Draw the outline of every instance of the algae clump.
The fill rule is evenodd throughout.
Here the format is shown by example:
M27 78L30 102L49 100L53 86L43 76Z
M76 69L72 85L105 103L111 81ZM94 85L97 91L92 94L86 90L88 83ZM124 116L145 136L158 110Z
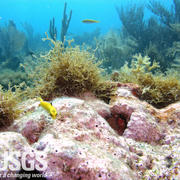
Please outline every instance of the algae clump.
M178 73L174 72L175 71L170 70L165 73L154 71L159 67L158 63L154 61L153 63L151 62L149 57L146 57L148 56L142 57L141 54L133 56L133 59L129 67L127 62L120 70L118 75L116 72L116 76L112 76L112 80L117 81L128 83L135 83L139 85L142 91L142 93L141 98L151 104L158 108L164 107L170 104L180 100L180 81L178 78ZM151 72L153 71L154 73Z
M92 92L98 97L102 98L103 100L108 101L112 92L111 83L107 81L106 77L102 75L103 71L100 67L100 62L97 61L94 55L86 50L82 49L78 46L74 47L71 46L71 41L68 41L68 47L65 47L61 41L55 41L51 39L47 36L44 40L49 40L53 46L51 50L44 56L45 62L37 68L39 69L39 72L35 81L35 87L34 91L36 96L41 96L43 99L48 100L52 99L54 97L58 97L62 95L75 96L81 95L83 93L88 92Z
M21 89L24 84L20 84L22 85L10 87L10 85L9 84L8 90L3 90L2 86L0 84L0 129L7 127L13 123L14 119L15 119L20 115L21 111L21 110L17 108L18 103L20 103L22 97L21 97L23 93Z

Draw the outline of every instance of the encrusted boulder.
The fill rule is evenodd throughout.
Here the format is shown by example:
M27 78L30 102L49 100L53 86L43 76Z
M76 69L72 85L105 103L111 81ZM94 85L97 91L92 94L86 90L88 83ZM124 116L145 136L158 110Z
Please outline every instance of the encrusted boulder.
M131 138L137 141L141 141L151 143L156 143L160 141L162 139L163 135L157 122L156 123L156 118L152 115L152 111L153 107L148 104L147 103L140 100L135 96L133 95L132 91L134 91L134 87L130 88L129 86L122 86L122 84L120 88L119 86L116 92L116 96L113 99L110 104L112 116L113 117L108 120L110 124L114 124L116 123L119 127L117 130L119 134L125 137L130 138Z
M58 114L56 119L52 119L50 115L46 110L39 106L39 101L35 99L26 101L19 106L25 110L18 119L15 120L13 125L4 132L0 132L0 149L1 153L10 151L11 152L16 151L20 153L17 160L21 161L24 158L22 153L33 152L42 156L33 156L27 155L25 164L29 167L33 161L35 166L41 169L36 169L29 172L22 166L20 170L12 171L10 168L5 170L0 170L0 174L5 176L11 174L12 179L27 174L31 177L39 177L50 180L70 180L79 179L83 180L87 179L98 180L116 180L155 179L180 179L180 173L179 171L180 167L180 118L179 120L180 106L179 102L160 110L155 108L138 98L138 88L133 84L118 85L117 93L111 100L110 105L93 97L83 98L63 97L57 98L52 101L52 105L57 109ZM1 163L5 162L7 158L0 156ZM45 166L45 170L40 168Z

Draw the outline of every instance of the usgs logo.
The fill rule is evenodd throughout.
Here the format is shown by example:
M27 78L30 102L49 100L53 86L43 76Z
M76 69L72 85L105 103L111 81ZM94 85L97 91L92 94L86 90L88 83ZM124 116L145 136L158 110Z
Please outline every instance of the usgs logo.
M45 171L47 168L47 162L45 161L46 155L45 153L41 152L34 152L34 150L33 150L29 152L24 152L22 153L17 151L15 152L6 152L3 154L1 154L1 157L4 159L3 164L1 160L0 165L0 171L5 171L9 169L9 170L14 171L19 171L23 169L23 170L28 171L35 171L33 170L41 171Z

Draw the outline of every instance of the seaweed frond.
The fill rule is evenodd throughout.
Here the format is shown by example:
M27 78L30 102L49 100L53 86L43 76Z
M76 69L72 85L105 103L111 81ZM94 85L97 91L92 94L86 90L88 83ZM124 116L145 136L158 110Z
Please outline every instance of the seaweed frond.
M9 84L8 90L3 90L3 88L0 84L0 129L1 129L8 126L12 124L14 120L15 119L20 115L21 111L21 110L17 108L17 104L21 102L22 95L23 93L21 89L24 84L19 85L21 86L16 86L10 87L10 85Z
M150 58L147 56L142 57L142 55L141 54L137 54L133 56L134 59L131 64L132 70L135 73L143 73L152 71L154 69L159 68L159 66L158 62L154 61L152 62L154 63L151 63Z
M103 71L100 67L101 62L96 59L94 54L91 53L84 49L82 49L78 46L74 47L71 46L71 41L68 41L68 47L65 47L61 41L55 41L47 36L44 40L50 41L52 45L52 49L43 57L46 61L44 63L39 69L39 74L37 79L35 83L35 91L37 96L41 96L44 99L50 99L54 97L57 97L61 95L65 95L76 96L87 91L95 94L99 97L105 97L112 93L111 87L110 83L107 83L106 78L102 76Z
M119 77L118 79L116 75L116 81L134 83L139 85L142 91L142 96L140 97L156 107L160 108L177 101L180 100L180 83L177 72L170 70L165 73L157 72L153 74L152 71L153 70L159 67L158 63L154 61L153 63L151 62L149 57L145 56L146 57L142 57L140 54L134 56L135 59L131 61L130 68L127 63L121 68L119 73Z

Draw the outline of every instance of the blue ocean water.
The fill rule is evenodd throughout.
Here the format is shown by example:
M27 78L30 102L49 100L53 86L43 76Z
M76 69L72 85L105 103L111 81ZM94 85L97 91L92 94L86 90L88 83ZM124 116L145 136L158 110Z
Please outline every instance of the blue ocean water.
M139 53L150 56L152 61L155 59L160 62L163 71L171 66L167 63L171 57L171 62L177 58L172 56L172 53L165 56L164 48L169 52L173 45L177 40L177 32L173 32L171 24L180 23L180 17L178 9L180 9L180 0L105 0L0 0L0 59L6 60L16 58L18 59L17 66L25 59L21 57L34 53L31 51L41 51L47 44L43 48L42 37L45 37L45 31L49 34L50 38L64 41L60 34L66 27L62 27L62 23L64 7L65 3L67 3L67 10L66 8L67 20L69 16L72 9L72 17L67 32L62 33L67 39L75 39L75 45L81 45L84 43L94 48L97 45L95 39L96 37L101 43L100 51L96 58L104 59L104 58L109 60L110 64L105 65L109 67L113 64L113 67L120 68L126 60L131 58L133 54ZM54 18L55 20L55 26L57 30L57 33L49 33L50 21ZM99 23L82 23L84 19L96 20ZM108 37L108 32L112 32L108 41L108 43L105 42ZM18 37L22 40L20 45L18 41ZM9 65L5 68L12 68L9 61ZM16 39L13 39L14 35L18 34ZM132 41L128 44L129 37ZM110 46L106 49L106 43ZM127 48L130 52L126 52Z
M33 67L41 56L49 51L51 47L49 41L43 42L41 38L45 37L45 31L51 39L63 41L65 47L69 46L66 40L74 39L72 46L80 45L80 48L84 48L95 56L98 61L103 61L102 66L108 74L112 74L114 71L118 70L127 64L130 68L135 56L136 61L142 57L148 56L148 63L150 66L155 64L159 71L165 76L169 69L179 73L180 67L180 55L179 51L180 43L180 0L91 0L0 0L0 70L4 76L0 76L0 83L7 89L9 81L13 82L15 85L25 81L31 82L25 78L27 74L20 68L29 63L29 67ZM70 14L72 9L72 16L68 29L66 25L62 26L62 18L66 19L66 24ZM67 10L66 8L67 19L63 17L64 6L67 2ZM21 78L14 78L16 72L22 73L24 77ZM155 74L156 70L146 67L145 70ZM52 25L52 19L55 19L55 29ZM89 21L82 21L89 18ZM8 74L12 76L7 78ZM5 75L7 79L4 82ZM21 80L16 82L17 79Z
M146 5L145 4L149 1L145 0L65 0L67 1L61 0L0 0L0 16L1 17L0 24L1 25L8 22L8 20L13 20L19 28L23 28L21 26L22 23L26 22L32 25L35 32L43 33L48 31L49 26L49 22L52 17L55 17L57 29L60 31L64 5L65 2L67 2L67 15L72 8L72 18L69 29L69 33L77 34L81 34L83 32L90 32L96 29L96 28L100 28L102 33L104 33L113 28L117 28L121 27L121 23L119 19L116 11L114 6L119 6L126 5L128 9L128 5L132 5L133 3ZM81 21L84 19L93 19L98 20L101 22L97 24L83 24ZM148 16L148 11L146 15Z

